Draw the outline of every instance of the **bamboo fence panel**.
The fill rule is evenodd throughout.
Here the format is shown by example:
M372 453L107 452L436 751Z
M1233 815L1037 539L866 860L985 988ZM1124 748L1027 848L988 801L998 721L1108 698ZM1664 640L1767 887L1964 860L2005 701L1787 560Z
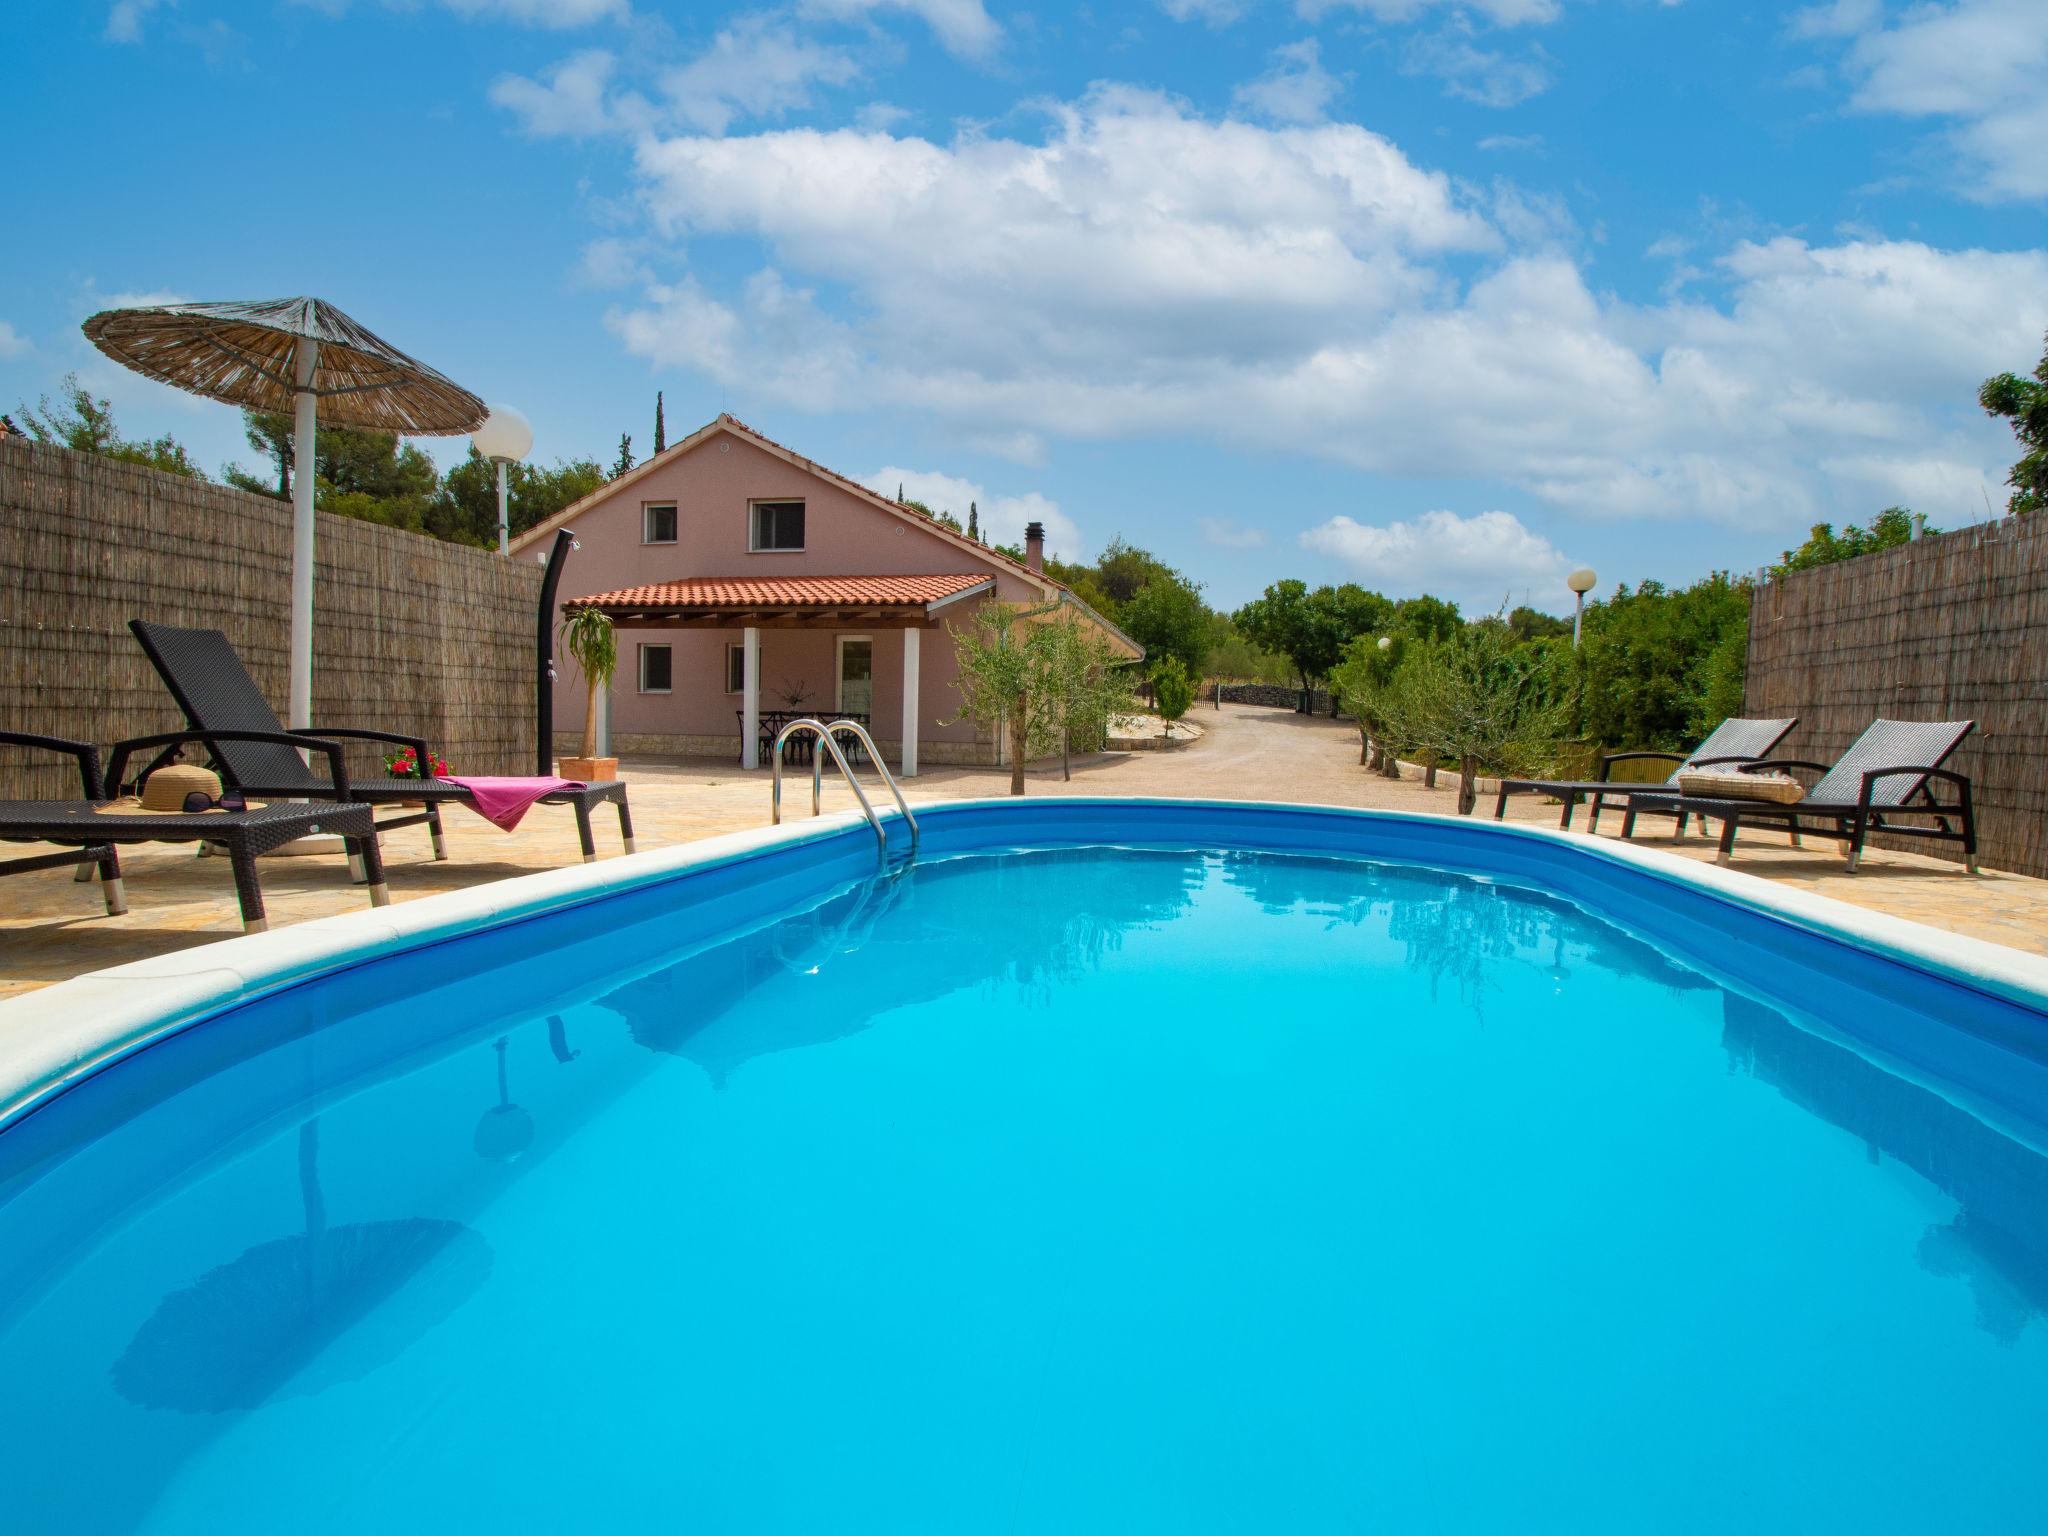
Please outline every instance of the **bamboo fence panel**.
M130 617L224 630L282 717L288 689L291 508L269 498L11 436L0 439L0 727L99 743L180 728L184 721L126 626ZM542 567L385 526L319 513L316 540L313 722L419 734L460 773L531 773L535 744L534 631ZM0 798L76 795L75 769L42 755L0 746ZM351 748L351 773L382 774L378 748Z
M1895 549L1769 580L1757 588L1751 610L1745 707L1752 716L1798 715L1801 722L1780 755L1830 761L1874 719L1975 720L1978 727L1948 766L1973 778L1982 860L1991 867L2048 877L2048 518L2003 520L1921 539ZM1892 840L1889 845L1948 856L1941 845Z

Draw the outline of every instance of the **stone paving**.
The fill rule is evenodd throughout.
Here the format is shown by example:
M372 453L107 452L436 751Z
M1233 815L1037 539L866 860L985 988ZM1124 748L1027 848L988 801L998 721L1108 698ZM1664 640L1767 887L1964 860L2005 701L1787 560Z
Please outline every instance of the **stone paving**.
M1358 737L1348 725L1258 705L1202 705L1190 714L1204 736L1174 749L1078 759L1067 782L1056 764L1029 771L1029 794L1149 795L1316 803L1448 813L1455 809L1450 776L1436 789L1368 774L1358 763ZM0 995L22 992L82 972L231 936L241 931L227 862L168 845L121 850L131 910L119 919L103 916L95 886L75 884L65 869L0 879ZM1992 872L1974 881L1940 860L1882 850L1867 855L1862 872L1847 876L1832 843L1813 839L1797 850L1778 834L1746 831L1738 845L1737 870L1961 933L2048 955L2048 881ZM515 833L505 834L463 809L445 811L450 859L431 862L424 828L405 828L386 838L385 857L392 898L399 901L577 861L574 821L563 808L537 807ZM762 825L769 819L768 774L696 761L626 763L641 849ZM273 928L364 906L339 857L267 859L263 882ZM1007 770L947 767L930 771L905 785L912 802L1007 793ZM1510 801L1510 818L1555 825L1559 807L1528 795ZM1711 839L1642 839L1693 858L1712 859ZM618 852L616 820L602 807L595 818L600 855ZM808 776L799 772L785 788L792 814L808 814ZM850 793L827 780L826 809L853 808ZM1620 815L1609 815L1600 835L1618 833Z

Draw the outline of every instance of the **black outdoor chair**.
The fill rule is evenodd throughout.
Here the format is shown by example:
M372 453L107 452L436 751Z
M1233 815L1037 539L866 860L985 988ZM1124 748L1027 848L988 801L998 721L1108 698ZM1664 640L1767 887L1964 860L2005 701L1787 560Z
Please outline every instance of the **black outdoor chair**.
M1595 832L1606 800L1643 800L1642 811L1653 811L1652 795L1676 796L1675 784L1679 774L1694 768L1746 763L1768 756L1797 724L1797 717L1786 719L1729 718L1723 721L1690 755L1655 751L1636 751L1603 755L1597 780L1567 781L1512 779L1501 782L1494 819L1502 820L1510 793L1539 793L1557 797L1564 802L1559 827L1569 830L1576 805L1583 799L1590 801L1588 831ZM1612 781L1611 774L1615 764L1643 760L1662 760L1674 766L1662 786L1653 789L1640 782ZM1687 813L1679 812L1677 832L1684 833Z
M1967 873L1978 874L1975 825L1970 779L1941 767L1973 729L1975 722L1904 722L1879 719L1832 765L1794 759L1764 760L1742 765L1743 773L1801 769L1823 774L1799 801L1788 803L1696 796L1630 796L1622 834L1631 836L1639 799L1653 802L1645 808L1722 821L1717 863L1728 864L1741 824L1782 826L1796 843L1803 830L1828 832L1844 845L1849 872L1857 870L1867 836L1873 832L1961 843ZM1937 800L1930 785L1937 782L1955 788L1957 799L1949 804ZM1900 818L1930 818L1934 824L1901 823Z
M323 779L299 756L300 747L326 740L362 740L412 748L415 761L424 766L434 761L423 739L385 731L319 726L288 732L280 722L224 634L218 630L178 628L131 619L130 627L194 730L220 735L211 760L225 781L258 798L343 799L375 805L424 802L423 811L386 817L376 822L378 833L423 823L429 828L435 860L446 859L439 807L470 800L470 790L434 778ZM625 784L618 781L602 781L545 795L539 803L573 807L585 863L597 857L589 816L595 804L615 803L625 852L635 851ZM258 742L237 737L250 732L281 739Z
M294 737L272 733L212 733L186 731L118 743L112 748L103 782L97 750L89 744L22 733L0 732L0 743L68 754L79 763L82 796L79 800L0 801L0 839L69 845L61 851L0 862L0 875L79 864L81 881L97 870L108 916L128 910L115 845L154 842L202 842L221 846L230 860L245 932L263 932L268 925L255 861L262 855L299 838L322 833L340 834L375 907L388 903L371 806L333 803L256 805L243 810L172 814L104 812L97 809L119 795L124 769L134 753L199 742L213 747L235 737L240 744L294 744ZM309 748L327 754L336 784L348 786L341 747L316 741Z

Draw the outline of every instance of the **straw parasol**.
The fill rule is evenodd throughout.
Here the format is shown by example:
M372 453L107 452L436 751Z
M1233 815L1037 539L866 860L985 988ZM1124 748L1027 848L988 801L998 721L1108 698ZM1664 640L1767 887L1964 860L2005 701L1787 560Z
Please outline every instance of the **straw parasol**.
M174 304L102 311L84 322L84 332L103 352L134 371L211 399L264 412L294 414L293 500L294 504L290 725L305 728L310 721L313 548L314 441L319 423L412 435L452 435L474 431L488 414L483 400L386 342L322 299L301 297L268 301Z

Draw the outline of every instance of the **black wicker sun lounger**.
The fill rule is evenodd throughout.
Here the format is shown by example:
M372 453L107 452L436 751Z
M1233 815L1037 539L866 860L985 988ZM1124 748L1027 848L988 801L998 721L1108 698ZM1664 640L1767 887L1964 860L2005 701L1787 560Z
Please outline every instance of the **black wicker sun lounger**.
M1805 829L1830 833L1844 845L1848 871L1855 872L1870 832L1961 843L1967 872L1977 874L1976 834L1970 779L1941 767L1974 728L1974 722L1907 722L1878 719L1832 766L1803 760L1765 760L1743 765L1746 773L1799 768L1824 775L1801 799L1790 803L1686 796L1631 796L1623 836L1631 835L1639 798L1651 800L1648 810L1718 819L1723 823L1716 861L1729 863L1738 829L1743 824L1780 826L1796 840ZM1937 800L1930 785L1937 782L1954 787L1958 799L1947 804ZM1933 825L1903 822L1900 818L1930 818Z
M356 728L322 727L287 733L224 634L218 630L178 628L131 619L131 629L191 725L201 731L265 733L309 740L358 740L411 748L419 764L433 761L425 741L397 733ZM429 828L435 860L446 858L439 807L469 800L470 792L462 786L429 778L358 779L348 783L344 794L308 768L290 741L255 743L224 739L213 753L213 765L225 781L258 798L347 799L376 805L424 801L424 811L380 818L378 832L424 823ZM614 779L548 794L539 803L573 807L585 863L597 857L589 816L594 805L615 803L626 853L635 851L625 784Z
M1786 719L1729 718L1723 721L1691 754L1641 751L1603 755L1598 780L1564 781L1513 779L1503 781L1497 798L1495 820L1502 820L1510 793L1538 793L1557 797L1564 803L1559 826L1569 830L1576 805L1583 799L1590 802L1588 832L1595 831L1606 802L1644 798L1643 811L1652 809L1647 797L1659 793L1675 797L1678 773L1694 768L1745 763L1767 757L1797 724L1797 717ZM1640 760L1660 760L1674 765L1663 786L1653 789L1640 782L1610 780L1614 764ZM1678 832L1685 831L1685 817L1681 813Z
M259 856L303 837L325 832L342 835L367 884L372 905L388 902L370 806L332 803L256 805L244 810L175 814L105 812L100 809L114 798L102 781L97 750L83 742L0 731L0 743L68 753L78 761L83 795L78 800L0 801L0 839L65 844L64 851L0 861L0 875L77 864L83 879L96 869L109 916L128 910L115 845L151 842L204 842L222 847L230 860L245 931L260 932L268 926L255 862ZM115 744L108 761L109 783L116 792L131 755L197 741L216 748L226 740L224 733L179 732ZM327 753L337 785L348 784L340 747L315 741L310 750ZM294 737L250 732L241 738L245 745L264 740L289 747Z

